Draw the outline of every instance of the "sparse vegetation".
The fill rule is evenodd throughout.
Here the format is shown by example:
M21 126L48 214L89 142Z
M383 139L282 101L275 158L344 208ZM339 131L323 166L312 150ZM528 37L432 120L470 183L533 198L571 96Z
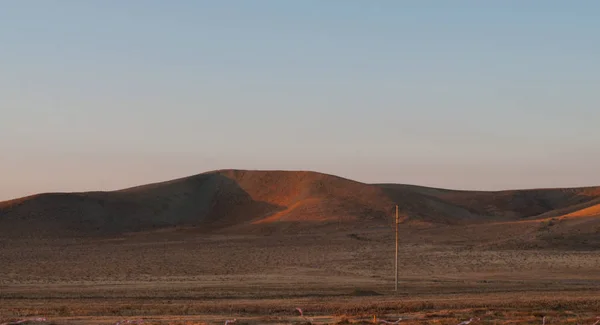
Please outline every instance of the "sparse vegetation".
M560 249L490 249L488 245L473 245L469 248L452 242L456 232L466 235L463 227L426 228L417 233L403 228L401 235L400 293L393 293L393 233L386 237L378 230L361 232L370 241L356 241L342 232L325 236L321 234L286 236L205 236L186 235L178 230L132 235L120 238L40 241L12 241L0 248L0 313L6 320L43 315L62 325L61 320L83 317L86 322L69 324L99 324L91 321L101 316L115 322L124 318L144 318L146 324L221 324L233 316L251 325L302 322L293 312L295 306L302 306L316 324L334 324L344 317L355 323L371 321L373 315L392 320L399 315L418 317L405 324L454 324L473 316L482 317L482 325L493 320L520 320L522 324L537 324L533 313L548 315L569 324L592 318L591 312L600 310L600 304L593 289L600 284L598 252Z

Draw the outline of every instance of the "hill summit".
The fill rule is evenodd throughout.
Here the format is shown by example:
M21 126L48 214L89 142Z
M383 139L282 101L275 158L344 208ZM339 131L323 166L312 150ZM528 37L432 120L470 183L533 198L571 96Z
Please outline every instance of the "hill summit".
M179 179L109 192L57 193L40 194L0 203L0 229L11 229L2 236L32 236L41 237L95 235L107 235L174 227L192 227L200 231L229 232L279 231L305 229L325 229L342 226L349 228L381 227L392 224L395 205L398 205L404 223L461 225L532 220L548 218L590 218L600 216L600 187L561 189L539 189L490 192L478 191L458 191L397 184L366 184L331 175L308 171L274 171L218 170Z

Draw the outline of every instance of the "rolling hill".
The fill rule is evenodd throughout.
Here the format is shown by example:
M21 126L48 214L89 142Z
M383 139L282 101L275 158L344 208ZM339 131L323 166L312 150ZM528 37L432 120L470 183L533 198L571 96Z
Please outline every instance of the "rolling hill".
M390 225L395 205L399 205L403 221L406 225L475 225L524 221L540 222L549 218L568 219L592 218L596 223L600 218L600 187L560 189L540 189L491 192L477 191L460 191L396 184L366 184L331 175L306 171L265 171L219 170L165 182L108 192L62 193L46 193L0 203L0 227L3 237L39 237L109 235L174 227L193 227L199 231L222 232L295 231L299 229L326 230L342 226L348 229L376 228Z

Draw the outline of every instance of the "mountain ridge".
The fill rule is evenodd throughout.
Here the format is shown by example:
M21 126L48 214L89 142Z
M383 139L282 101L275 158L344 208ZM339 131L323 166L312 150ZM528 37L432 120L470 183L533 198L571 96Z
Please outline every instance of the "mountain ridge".
M305 228L326 230L341 225L354 229L388 225L396 204L405 222L453 225L461 225L517 221L531 219L557 218L578 212L582 216L596 217L596 204L600 203L600 187L557 188L491 191L474 191L437 188L406 184L377 183L369 184L334 175L310 171L220 169L185 177L126 188L114 191L96 191L65 193L43 193L0 202L0 227L12 230L1 236L35 236L110 235L172 227L194 227L207 232L231 231L243 233L266 229L270 232Z

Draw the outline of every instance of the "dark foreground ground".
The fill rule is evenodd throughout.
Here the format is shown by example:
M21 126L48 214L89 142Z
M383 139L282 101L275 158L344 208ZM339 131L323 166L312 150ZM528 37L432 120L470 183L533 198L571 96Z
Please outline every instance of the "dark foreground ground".
M400 253L400 287L397 293L393 291L394 246L393 235L376 231L312 235L222 236L175 232L150 233L106 239L82 239L37 241L23 240L0 241L0 323L27 317L46 317L55 324L111 324L124 319L143 319L146 324L224 324L226 320L237 318L239 324L299 324L310 320L299 317L294 308L302 308L315 324L359 323L406 318L405 324L457 324L472 317L480 317L480 324L542 324L542 316L547 316L547 324L593 324L600 313L600 252L593 249L573 249L525 248L476 244L467 238L468 234L448 227L445 240L436 233L434 241L425 230L417 236L414 230L403 232Z

